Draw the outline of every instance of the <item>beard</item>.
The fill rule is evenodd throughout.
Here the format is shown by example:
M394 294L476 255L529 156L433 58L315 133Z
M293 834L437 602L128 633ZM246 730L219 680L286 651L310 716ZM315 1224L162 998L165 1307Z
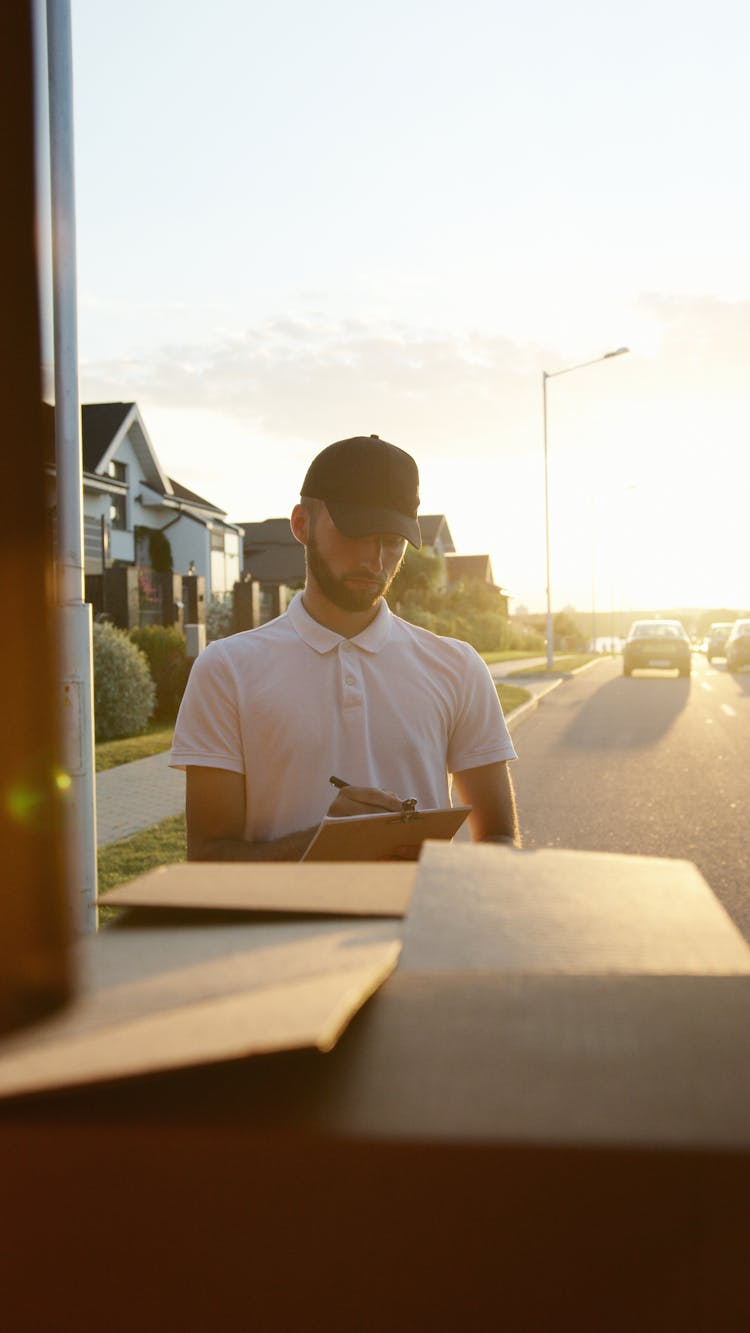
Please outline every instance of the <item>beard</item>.
M349 612L362 612L371 610L388 591L402 562L401 560L389 577L379 577L366 570L350 570L342 577L337 577L320 551L314 532L310 531L306 551L307 566L325 597L338 609ZM358 579L376 580L379 586L375 590L363 588L354 588L347 586L346 579Z

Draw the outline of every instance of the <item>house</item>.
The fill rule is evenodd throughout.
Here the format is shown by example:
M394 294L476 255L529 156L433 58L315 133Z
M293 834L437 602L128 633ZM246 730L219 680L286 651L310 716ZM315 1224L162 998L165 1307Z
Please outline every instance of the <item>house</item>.
M305 562L304 547L293 537L288 518L273 518L258 522L249 521L241 523L244 533L243 550L244 572L263 586L272 585L299 588L303 586L305 578Z
M240 576L242 529L227 521L225 511L165 475L136 402L113 402L82 405L81 414L83 470L84 556L86 577L100 576L112 566L170 567L177 573L204 577L206 598L227 599ZM52 409L48 409L52 436L54 431ZM159 561L154 559L155 551L162 553ZM55 498L52 494L49 507L54 508ZM48 470L54 478L53 464Z
M420 515L418 519L422 538L423 547L429 549L433 554L443 556L455 551L455 547L445 515L439 514L437 515Z
M499 606L504 616L508 617L508 605L509 597L494 580L489 554L463 555L448 553L445 559L448 589L458 584L477 581L488 585L497 592Z

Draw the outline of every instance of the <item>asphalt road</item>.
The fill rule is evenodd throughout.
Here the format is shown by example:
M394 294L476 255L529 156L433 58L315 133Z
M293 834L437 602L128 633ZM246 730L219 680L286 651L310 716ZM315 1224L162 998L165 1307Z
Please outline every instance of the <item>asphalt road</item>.
M750 671L730 676L721 660L710 665L696 652L691 679L679 679L675 673L643 672L624 678L621 657L603 659L548 694L534 714L513 735L520 759L512 768L525 847L558 847L684 858L694 861L745 936L750 940Z

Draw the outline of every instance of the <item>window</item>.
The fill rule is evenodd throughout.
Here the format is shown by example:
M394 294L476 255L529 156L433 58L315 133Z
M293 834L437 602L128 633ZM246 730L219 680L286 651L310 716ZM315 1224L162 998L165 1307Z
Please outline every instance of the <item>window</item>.
M118 530L125 530L127 527L127 497L124 495L115 495L110 497L110 519L112 528Z

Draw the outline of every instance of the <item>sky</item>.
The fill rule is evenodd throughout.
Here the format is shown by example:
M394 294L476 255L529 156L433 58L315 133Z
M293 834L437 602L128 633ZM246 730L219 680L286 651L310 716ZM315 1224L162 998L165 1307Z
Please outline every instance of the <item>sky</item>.
M81 401L136 400L164 470L242 522L289 514L309 461L324 445L348 435L376 433L414 453L420 468L423 513L445 513L457 551L491 555L494 574L516 606L545 607L545 490L542 373L595 363L547 381L551 596L554 609L724 606L750 611L747 547L750 422L750 197L747 163L749 9L740 1L634 0L627 7L551 0L382 0L374 7L343 0L215 0L198 8L167 0L132 0L126 7L72 0ZM596 360L624 345L628 355Z

